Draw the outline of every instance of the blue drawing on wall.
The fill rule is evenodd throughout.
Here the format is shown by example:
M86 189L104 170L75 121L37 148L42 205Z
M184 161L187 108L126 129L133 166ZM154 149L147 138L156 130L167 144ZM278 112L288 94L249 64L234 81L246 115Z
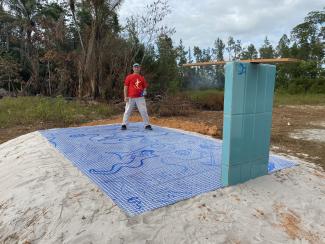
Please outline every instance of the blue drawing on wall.
M238 63L238 67L239 65L238 70L238 75L241 75L246 74L247 67L242 63Z

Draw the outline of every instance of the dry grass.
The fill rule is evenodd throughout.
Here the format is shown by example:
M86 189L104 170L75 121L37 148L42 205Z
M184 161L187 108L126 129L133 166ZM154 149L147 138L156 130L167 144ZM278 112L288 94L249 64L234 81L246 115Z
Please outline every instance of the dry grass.
M190 101L183 96L182 95L178 95L170 96L172 95L162 98L160 101L154 102L149 103L149 110L150 114L153 114L157 116L166 116L164 117L173 116L185 116L190 115L192 114L194 109L195 109Z
M224 95L223 91L217 90L203 90L201 91L189 91L184 93L187 99L188 99L200 109L209 110L219 111L223 110L224 102Z
M19 125L24 125L26 126L41 123L53 123L63 125L69 125L73 124L101 118L105 118L113 114L114 112L113 108L106 104L100 103L90 103L75 101L67 101L61 97L56 98L44 97L19 97L15 98L7 97L0 100L0 128L7 128Z

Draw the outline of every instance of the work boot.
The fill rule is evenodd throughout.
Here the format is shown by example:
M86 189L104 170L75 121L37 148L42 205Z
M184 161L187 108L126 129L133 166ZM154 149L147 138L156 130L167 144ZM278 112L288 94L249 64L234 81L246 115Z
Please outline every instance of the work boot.
M121 128L121 130L126 130L127 129L126 125L122 125Z

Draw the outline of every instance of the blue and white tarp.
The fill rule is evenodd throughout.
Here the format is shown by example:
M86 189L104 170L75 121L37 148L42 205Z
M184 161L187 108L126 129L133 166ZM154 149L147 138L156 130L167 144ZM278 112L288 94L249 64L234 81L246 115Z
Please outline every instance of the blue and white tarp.
M59 151L95 183L121 208L129 215L135 215L180 201L222 187L221 178L221 163L222 141L182 131L154 126L154 130L150 131L144 129L142 123L135 123L130 125L126 131L121 131L119 125L96 126L86 127L55 129L41 131L42 135ZM271 155L269 165L269 173L295 165L293 162Z

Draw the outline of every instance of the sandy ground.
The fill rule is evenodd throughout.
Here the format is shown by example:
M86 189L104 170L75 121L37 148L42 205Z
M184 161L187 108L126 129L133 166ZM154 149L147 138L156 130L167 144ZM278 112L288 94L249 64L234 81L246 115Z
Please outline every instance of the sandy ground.
M291 137L295 139L302 140L316 141L323 142L325 143L325 129L306 129L302 130L299 130L295 132L290 134L290 138Z
M325 106L323 105L312 106L308 105L296 105L294 106L281 106L273 108L272 130L271 143L273 146L277 147L276 152L284 153L294 155L307 161L310 161L316 163L325 169L325 144L324 140L325 132Z
M128 217L85 176L59 153L37 132L34 132L0 144L0 243L157 243L325 243L325 173L320 167L301 161L299 166L288 169L240 184L204 194L136 217Z

